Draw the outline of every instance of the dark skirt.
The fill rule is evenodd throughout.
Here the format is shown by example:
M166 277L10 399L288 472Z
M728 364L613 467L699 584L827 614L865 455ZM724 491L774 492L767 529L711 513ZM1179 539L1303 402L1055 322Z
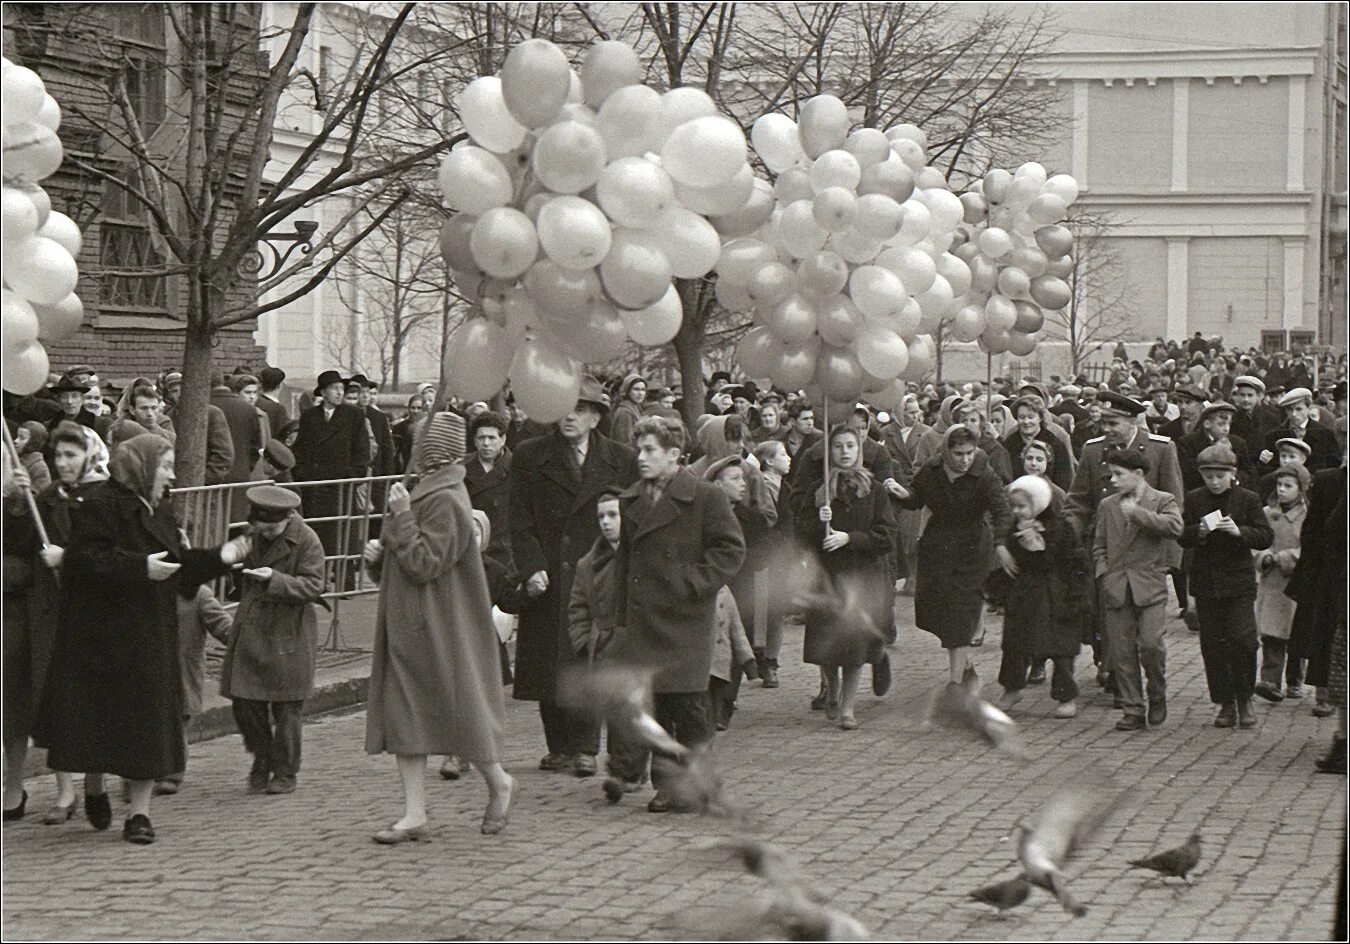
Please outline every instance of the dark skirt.
M945 650L969 646L980 633L984 601L981 588L989 570L993 552L992 535L987 524L971 527L943 528L931 518L919 542L917 582L915 600L915 618L917 627L937 637Z

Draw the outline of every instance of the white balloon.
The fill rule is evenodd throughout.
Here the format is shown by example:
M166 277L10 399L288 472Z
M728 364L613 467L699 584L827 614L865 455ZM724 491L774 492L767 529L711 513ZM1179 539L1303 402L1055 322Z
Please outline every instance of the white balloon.
M870 262L880 253L882 246L881 241L861 233L855 227L844 231L832 234L828 244L830 248L848 262L856 265Z
M1046 183L1047 179L1047 172L1042 164L1035 162L1028 162L1019 166L1014 175L1015 178L1020 178L1034 181L1038 187Z
M891 142L892 152L916 175L926 166L927 160L926 150L916 142L906 138L897 138Z
M774 209L773 188L767 181L755 177L750 196L740 208L729 213L710 215L709 220L721 235L728 238L750 235L770 222Z
M681 299L675 286L671 285L661 299L652 305L645 308L634 310L620 309L618 313L630 338L639 345L650 346L666 344L673 340L681 325L683 311Z
M4 125L14 125L35 121L42 107L46 93L44 83L37 73L30 69L12 63L10 68L4 71L2 88L4 117Z
M858 211L858 199L852 189L834 185L819 191L812 202L814 219L819 226L830 232L839 232L850 227L853 223Z
M78 281L78 269L73 257L61 244L52 239L35 234L17 244L7 247L4 256L4 279L13 290L29 302L47 305L55 304L74 292Z
M735 286L746 286L754 272L762 266L775 261L776 255L774 248L760 240L751 238L732 239L723 245L721 250L716 268L720 283L724 281Z
M909 247L888 247L877 258L877 264L888 268L898 276L907 291L912 294L922 294L930 289L937 274L937 265L930 256L917 248Z
M3 237L6 243L16 242L36 233L39 225L37 208L23 191L15 187L5 186L0 201L2 208L0 212L3 222Z
M990 227L981 232L977 240L981 252L992 259L998 259L1008 254L1012 248L1012 242L1010 236L1005 230L995 227Z
M809 171L809 177L813 191L817 194L826 189L834 187L855 190L861 178L861 168L856 158L845 150L831 150L822 154L813 161Z
M821 249L830 234L815 221L813 201L807 200L798 200L785 207L778 225L778 231L782 246L795 258L803 258Z
M607 163L607 154L604 139L598 130L575 121L566 121L551 125L540 135L533 152L533 168L538 179L549 189L559 193L575 194L590 187L597 182Z
M644 228L654 225L662 212L674 205L675 195L673 182L665 171L651 162L638 157L630 157L611 162L602 172L596 186L596 194L599 205L614 222L621 226Z
M854 224L861 233L883 241L894 237L899 231L903 216L903 211L899 203L886 195L872 193L858 197L856 218Z
M863 265L855 269L849 279L849 296L864 314L873 318L886 318L899 312L907 297L905 288L900 279L890 270L878 265Z
M937 266L938 274L947 281L956 295L964 295L970 290L972 281L972 274L968 265L961 259L950 253L943 253L937 260Z
M946 190L948 185L944 175L934 167L924 166L915 173L916 186L921 190L940 189Z
M528 130L514 118L507 107L502 93L500 77L494 76L485 76L474 80L462 92L458 100L460 116L466 130L475 142L490 151L504 153L520 147Z
M8 289L4 289L2 302L0 302L0 337L4 343L0 347L7 351L24 347L37 341L40 328L39 321L32 305L17 293Z
M512 279L524 273L537 258L539 246L537 234L532 223L522 212L508 207L496 207L485 212L474 225L470 238L470 247L475 261L481 270L499 279Z
M603 138L609 160L630 156L640 156L649 151L658 150L667 133L664 127L660 93L643 85L631 85L616 90L605 100L597 115L597 127Z
M950 314L954 298L954 294L950 285L943 277L937 276L929 290L916 296L916 300L923 315L932 318L945 318Z
M697 118L716 115L718 111L716 104L708 94L702 90L691 86L682 86L669 90L661 95L661 126L660 137L654 151L674 129L685 122Z
M950 233L961 223L965 209L959 197L945 189L931 189L923 191L924 201L930 212L932 232Z
M700 278L712 270L719 260L721 248L721 240L716 230L704 217L683 208L673 207L664 212L651 231L670 264L673 275L679 278Z
M661 149L662 165L674 180L692 186L712 187L727 182L739 172L746 162L747 148L744 134L735 123L722 116L707 116L686 122L671 132Z
M885 136L893 145L896 140L906 139L917 143L921 148L926 149L928 145L927 135L919 128L912 124L901 123L893 126L885 131Z
M81 327L84 316L84 308L78 296L73 293L53 305L33 305L40 325L39 339L45 341L61 341L72 337Z
M78 257L82 248L82 235L78 227L73 220L63 213L54 211L49 214L47 221L37 230L38 235L52 239L62 246L73 257ZM7 231L6 237L10 236Z
M1070 205L1079 197L1079 185L1073 176L1066 174L1057 174L1048 179L1043 188L1045 192L1059 197L1066 205Z
M539 211L537 231L540 244L547 255L560 265L568 269L583 270L595 267L608 254L611 244L611 230L609 221L599 208L590 202L577 196L565 195L554 197Z
M798 137L798 124L784 114L768 113L758 118L752 127L751 138L755 150L768 169L774 173L781 173L806 157Z
M504 206L511 200L513 195L511 178L502 162L490 152L481 148L469 146L456 148L442 160L439 172L440 187L449 207L478 216L491 209Z
M641 82L643 75L643 66L637 54L629 44L615 40L605 40L594 44L587 50L580 71L586 104L594 108L599 108L611 93L619 88Z
M845 141L843 148L855 157L862 168L885 161L891 155L890 142L884 133L874 128L862 128L851 133Z
M610 297L620 308L639 309L654 305L668 290L672 272L671 266L652 231L622 228L614 232L611 250L599 266L601 280Z
M50 94L45 94L43 103L38 113L34 119L36 123L44 126L55 132L59 130L62 114L59 104Z
M920 199L909 199L903 205L904 213L899 232L895 238L896 243L903 246L912 246L928 236L932 226L931 215L927 207Z
M707 215L718 215L734 212L742 207L749 199L754 189L755 178L749 164L743 164L741 170L730 179L721 184L709 187L693 187L677 181L674 187L675 196L678 202L688 209Z
M807 157L813 159L832 149L839 148L844 144L851 123L846 105L834 95L818 95L805 102L799 111L799 140Z

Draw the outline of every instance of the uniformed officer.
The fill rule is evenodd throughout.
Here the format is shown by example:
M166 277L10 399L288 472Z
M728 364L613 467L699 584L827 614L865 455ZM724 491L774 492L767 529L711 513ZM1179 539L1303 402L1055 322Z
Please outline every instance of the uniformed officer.
M1097 508L1104 498L1114 493L1110 469L1103 460L1108 451L1115 449L1138 452L1147 455L1149 462L1145 480L1150 487L1172 494L1180 507L1184 501L1183 484L1175 445L1167 436L1151 433L1136 423L1145 410L1144 405L1121 394L1104 389L1097 394L1101 410L1100 424L1103 434L1086 442L1067 497L1066 512L1081 535L1094 535ZM1181 570L1181 554L1178 546L1170 561L1178 597L1183 606L1183 615L1188 615L1185 578ZM1100 665L1103 649L1099 626L1093 640L1094 658Z

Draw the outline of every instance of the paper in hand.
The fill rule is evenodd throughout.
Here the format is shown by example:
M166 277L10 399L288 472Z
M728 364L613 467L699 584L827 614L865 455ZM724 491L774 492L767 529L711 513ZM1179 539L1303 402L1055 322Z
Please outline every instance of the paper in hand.
M1215 510L1206 515L1202 519L1206 525L1207 529L1211 531L1219 530L1220 524L1225 516L1219 510Z

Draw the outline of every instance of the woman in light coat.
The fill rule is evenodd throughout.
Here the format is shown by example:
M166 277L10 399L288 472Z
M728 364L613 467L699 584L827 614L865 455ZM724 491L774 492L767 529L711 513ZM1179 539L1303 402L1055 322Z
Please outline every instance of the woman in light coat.
M374 834L375 842L390 844L428 839L424 781L427 754L454 755L473 763L486 780L491 795L481 826L483 834L499 833L506 824L515 781L501 768L503 700L497 638L491 614L491 603L470 502L463 483L466 469L454 462L451 415L439 412L426 422L413 459L420 479L411 495L401 482L390 487L389 512L380 540L367 543L364 555L368 568L381 585L368 701L366 751L396 754L405 797L405 815L390 828Z

